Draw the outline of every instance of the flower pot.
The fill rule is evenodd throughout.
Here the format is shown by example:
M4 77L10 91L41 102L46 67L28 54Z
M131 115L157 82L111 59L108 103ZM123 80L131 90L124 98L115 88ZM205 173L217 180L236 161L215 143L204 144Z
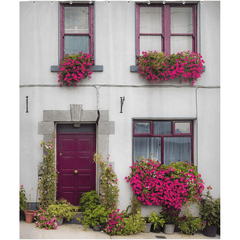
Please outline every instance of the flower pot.
M100 225L98 224L94 226L93 225L93 230L96 231L100 231Z
M26 223L32 223L33 221L33 214L36 212L33 210L26 210L24 211L25 215L25 219Z
M61 217L60 220L57 220L58 225L62 225L63 223L63 217Z
M164 227L164 233L167 234L173 234L174 233L175 225L173 224L165 224Z
M146 223L145 226L145 232L149 233L150 232L152 223Z
M203 235L206 236L211 237L215 237L217 232L217 226L206 226L203 231Z

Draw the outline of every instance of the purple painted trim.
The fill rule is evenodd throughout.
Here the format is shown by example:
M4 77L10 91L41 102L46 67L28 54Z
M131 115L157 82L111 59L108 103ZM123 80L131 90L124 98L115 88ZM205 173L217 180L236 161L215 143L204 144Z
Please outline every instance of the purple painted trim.
M161 137L161 163L164 164L164 138L167 137L190 137L191 139L191 164L193 164L193 158L194 154L193 153L194 149L194 145L193 126L193 122L190 120L166 120L170 122L171 122L171 134L164 134L158 135L160 134L154 134L154 121L156 120L151 121L147 121L143 120L144 121L138 120L140 121L134 121L133 119L133 135L132 139L133 159L133 164L135 160L134 157L134 138L137 137ZM135 123L140 123L138 122L150 123L150 133L135 133ZM175 123L190 123L190 133L175 133Z
M196 4L192 3L186 4L185 5L181 4L171 3L163 4L151 3L151 5L143 4L139 3L141 4L136 4L136 55L140 55L140 36L162 36L162 52L169 53L170 53L170 37L173 36L192 36L192 51L197 52L197 8ZM191 7L193 10L193 33L172 33L171 35L171 20L170 7ZM162 7L162 32L161 34L157 33L140 33L140 7Z
M71 4L73 5L65 4L60 4L60 62L63 60L64 56L64 36L89 36L89 52L92 56L94 60L94 7L93 5L79 4ZM65 33L64 24L64 7L88 7L89 9L89 33Z
M58 135L76 135L80 134L87 135L94 135L97 133L93 132L58 132Z

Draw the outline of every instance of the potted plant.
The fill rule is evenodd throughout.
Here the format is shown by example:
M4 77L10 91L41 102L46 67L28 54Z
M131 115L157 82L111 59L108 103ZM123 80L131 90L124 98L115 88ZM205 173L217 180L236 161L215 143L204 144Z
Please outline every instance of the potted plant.
M57 219L58 225L62 225L63 224L63 220L65 217L67 221L68 221L73 218L74 215L76 210L79 208L72 205L66 200L65 201L61 201L61 203L55 204L50 205L48 208L49 213Z
M206 194L202 196L202 199L200 205L200 215L202 219L202 220L206 222L206 226L204 230L203 231L204 236L215 237L217 232L218 227L220 227L220 198L215 199L211 196L210 191L212 188L213 187L209 186L206 188L208 189Z
M149 233L151 229L152 224L149 220L149 216L145 217L144 216L145 223L146 221L145 226L145 232Z
M205 222L200 218L196 218L189 212L185 215L184 215L180 218L179 219L178 223L178 227L181 233L184 234L189 235L193 235L199 230L203 230L205 226Z
M161 212L165 221L164 228L164 233L167 234L173 234L174 232L175 226L177 223L179 218L179 214L180 210L178 209L170 208L164 207L166 208L163 208L162 212Z
M24 210L25 216L25 221L28 223L32 223L33 221L33 216L35 212L34 210L30 210L31 195L31 191L33 190L33 187L30 191L29 196L29 200L28 209L26 210Z
M164 226L165 221L162 215L160 213L158 216L154 210L150 215L149 220L149 222L153 224L153 230L151 231L156 232L160 232L162 227Z
M106 210L102 205L97 205L97 207L93 209L87 209L84 213L84 218L82 222L82 225L83 223L85 227L84 229L85 231L87 227L93 226L95 228L92 230L99 230L103 227L102 225L106 224L108 217L109 219L109 214L111 213L111 209ZM77 218L78 221L81 221L81 219Z
M20 212L20 220L25 220L24 217L24 211L26 208L26 201L27 199L25 194L25 190L23 185L20 186L19 197L19 202L20 200L19 204L20 210L19 208Z

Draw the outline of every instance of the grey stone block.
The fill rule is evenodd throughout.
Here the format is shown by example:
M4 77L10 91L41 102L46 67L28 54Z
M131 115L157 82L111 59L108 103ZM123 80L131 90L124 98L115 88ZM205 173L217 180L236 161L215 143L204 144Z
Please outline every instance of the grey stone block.
M113 121L105 122L101 121L103 122L100 121L99 123L98 130L98 134L115 134L115 122Z
M104 135L102 134L98 134L97 141L97 148L98 148L97 150L102 156L104 160L107 160L107 157L109 153L109 136L108 134Z
M96 110L83 110L82 112L81 121L83 122L85 121L90 122L88 121L92 122L96 122L98 115Z
M100 110L100 117L99 121L105 121L105 122L109 121L109 110Z
M52 135L50 134L44 134L43 136L43 140L46 144L47 143L51 140L52 140Z
M81 120L82 104L70 104L71 120L72 121L81 121Z
M71 121L71 117L70 110L43 110L43 121L45 122L62 121Z
M53 132L54 130L54 122L38 122L38 134L50 134L52 130Z

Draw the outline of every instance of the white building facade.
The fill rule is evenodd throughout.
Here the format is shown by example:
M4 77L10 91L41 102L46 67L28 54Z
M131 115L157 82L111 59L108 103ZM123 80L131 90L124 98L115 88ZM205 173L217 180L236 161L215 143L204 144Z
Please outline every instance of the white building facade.
M58 135L62 132L74 132L77 136L85 132L91 133L94 137L92 152L100 152L105 160L108 155L119 180L119 195L120 209L124 210L131 203L132 191L125 178L130 172L130 167L133 163L135 154L152 154L165 164L169 161L185 160L189 156L188 161L193 163L201 174L206 186L211 185L213 197L220 197L220 1L201 2L197 1L186 2L178 1L164 4L160 1L148 2L120 1L84 1L62 2L52 1L21 1L20 6L20 183L25 186L27 195L31 188L37 189L38 177L38 167L42 160L43 152L38 141L51 139L51 134L49 130L56 131L56 160L58 165L62 148L58 148L60 141ZM189 82L179 84L179 80L170 80L160 84L150 82L138 76L136 59L137 51L148 50L193 51L201 53L205 63L205 70L193 87ZM94 57L95 64L92 78L81 80L76 87L68 86L59 87L57 70L63 55L67 50L89 51ZM176 141L184 153L178 153L174 145L174 139L164 140L164 136L158 138L148 135L144 131L153 131L163 123L169 125L171 129L178 124L192 127L187 142ZM170 40L163 33L166 23L166 8L170 9L170 24L174 24L181 29L186 21L191 28L179 36L169 34ZM94 177L86 173L85 180L94 181L94 188L99 192L99 172L96 167ZM63 21L70 21L69 29L74 29L72 33L63 37L61 31ZM154 30L150 29L150 33L147 37L141 36L141 27L152 25ZM72 192L68 189L63 195L68 199L78 198L80 193ZM31 200L33 204L37 201L37 191L33 191ZM142 140L136 139L136 131L143 131ZM88 189L84 190L84 182L71 183L70 178L65 178L73 185L79 184L83 186L82 193ZM155 139L161 141L165 146L154 146ZM77 28L84 30L77 35ZM77 23L80 27L71 26ZM176 15L171 9L176 10ZM160 34L155 34L159 30Z

